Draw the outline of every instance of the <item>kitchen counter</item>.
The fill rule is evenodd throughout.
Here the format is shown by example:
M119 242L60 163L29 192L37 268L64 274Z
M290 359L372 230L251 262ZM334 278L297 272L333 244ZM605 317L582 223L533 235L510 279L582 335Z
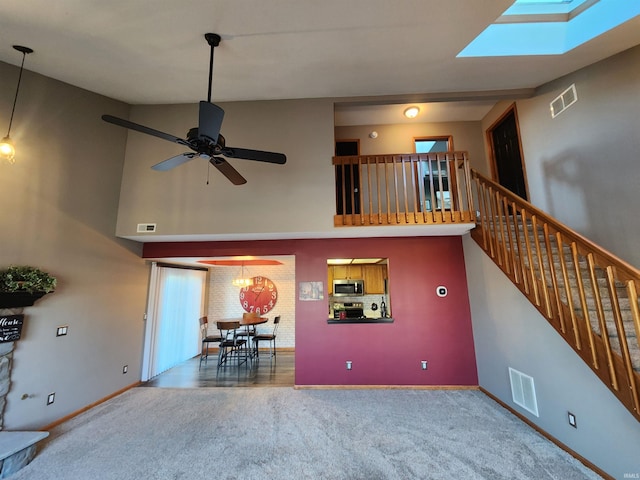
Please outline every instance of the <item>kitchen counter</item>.
M393 323L394 319L389 317L383 318L378 318L363 317L359 318L338 319L330 318L327 321L328 324L360 324L383 323Z

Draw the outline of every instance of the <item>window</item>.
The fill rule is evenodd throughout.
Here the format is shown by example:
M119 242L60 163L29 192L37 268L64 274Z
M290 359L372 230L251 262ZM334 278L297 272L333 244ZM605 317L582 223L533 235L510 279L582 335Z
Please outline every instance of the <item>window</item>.
M414 147L416 153L430 153L452 151L453 149L453 141L451 136L436 136L432 137L422 137L414 138Z
M424 185L424 211L432 211L434 206L436 210L443 209L451 209L451 203L447 169L446 163L434 160L429 162L425 162L422 171L425 172L422 181ZM435 136L433 137L424 137L414 138L415 153L435 153L453 151L453 140L451 136Z

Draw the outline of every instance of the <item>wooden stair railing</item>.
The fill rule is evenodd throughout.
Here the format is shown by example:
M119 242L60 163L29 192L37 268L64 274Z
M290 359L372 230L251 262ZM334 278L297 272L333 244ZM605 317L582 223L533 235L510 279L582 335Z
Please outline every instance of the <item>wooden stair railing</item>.
M478 209L475 229L470 233L473 238L636 418L640 421L640 313L638 291L640 284L640 271L608 252L496 183L472 170L473 194Z
M424 154L406 154L333 157L336 180L336 213L333 226L362 226L383 225L473 223L474 218L471 194L471 179L467 152L444 152Z

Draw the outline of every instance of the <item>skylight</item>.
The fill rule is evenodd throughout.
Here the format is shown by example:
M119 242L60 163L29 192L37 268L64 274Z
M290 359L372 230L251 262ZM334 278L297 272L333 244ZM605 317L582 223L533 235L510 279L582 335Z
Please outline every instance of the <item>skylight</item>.
M558 55L563 54L639 15L640 15L640 0L517 0L494 23L487 28L458 54L459 57L515 56L530 55Z
M516 0L512 6L503 13L503 16L508 15L526 15L549 14L567 14L577 9L582 5L586 3L590 4L597 3L592 0Z

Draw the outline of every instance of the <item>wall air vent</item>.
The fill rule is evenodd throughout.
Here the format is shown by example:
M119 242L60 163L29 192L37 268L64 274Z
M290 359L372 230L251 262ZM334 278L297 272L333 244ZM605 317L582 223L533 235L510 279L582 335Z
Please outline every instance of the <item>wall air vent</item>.
M509 367L509 373L512 395L513 402L538 417L538 410L534 382L533 378L523 373Z
M573 104L577 102L577 94L575 84L573 84L564 91L550 103L550 107L552 118L554 118L564 111Z
M137 233L151 233L156 231L156 224L154 223L140 223L142 224L137 224Z

